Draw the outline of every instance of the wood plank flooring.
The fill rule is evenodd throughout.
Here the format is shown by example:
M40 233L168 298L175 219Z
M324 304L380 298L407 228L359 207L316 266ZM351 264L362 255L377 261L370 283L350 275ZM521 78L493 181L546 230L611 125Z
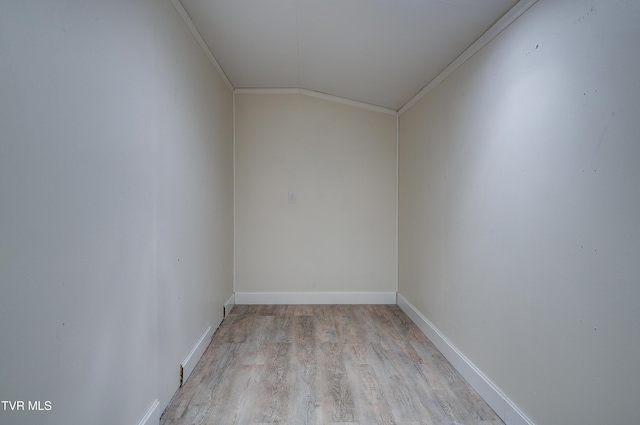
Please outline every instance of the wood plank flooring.
M396 305L236 305L215 333L210 345L184 386L178 391L161 417L160 425L299 424L384 424L413 425L417 424L474 425L504 424L494 412L465 381L407 316Z

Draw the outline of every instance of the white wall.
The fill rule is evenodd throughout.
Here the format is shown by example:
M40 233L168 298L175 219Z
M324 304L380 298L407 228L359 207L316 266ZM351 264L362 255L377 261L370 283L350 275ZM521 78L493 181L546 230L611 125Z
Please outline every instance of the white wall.
M76 1L3 2L0 8L0 378L0 400L51 400L53 410L46 412L0 412L0 424L136 424L156 398L162 410L178 386L180 362L209 324L215 328L222 318L222 303L232 294L232 97L169 1Z
M429 320L537 424L636 424L640 394L640 265L640 166L640 24L639 2L599 0L585 1L541 0L499 36L400 117L399 168L399 292Z
M236 94L236 292L396 292L395 208L396 190L396 116L298 94ZM288 192L296 192L298 203L288 204Z

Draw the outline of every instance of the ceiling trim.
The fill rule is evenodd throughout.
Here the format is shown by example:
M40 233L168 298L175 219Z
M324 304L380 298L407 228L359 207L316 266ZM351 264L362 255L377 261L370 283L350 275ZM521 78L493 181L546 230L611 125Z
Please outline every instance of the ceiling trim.
M299 88L236 88L233 93L238 95L247 94L300 94L347 105L385 114L396 116L397 114L396 110L358 101L307 89Z
M397 112L399 116L408 110L417 102L475 54L497 36L539 0L521 0L514 6L480 37L448 66L403 106Z
M300 94L300 89L296 88L236 88L233 93L239 95L246 94L250 95L255 94L274 94L278 95L285 94Z
M234 90L233 86L223 70L194 24L180 1L181 0L170 0L170 1L178 13L184 21L192 34L200 46L223 80L225 84L230 90Z

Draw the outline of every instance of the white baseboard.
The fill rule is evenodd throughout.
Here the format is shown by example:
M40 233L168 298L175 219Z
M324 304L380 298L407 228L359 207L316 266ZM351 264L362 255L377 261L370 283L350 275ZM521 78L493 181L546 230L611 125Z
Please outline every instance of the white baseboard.
M180 386L182 386L189 376L195 367L197 363L210 343L213 333L211 326L209 326L204 332L187 355L181 363L180 368L181 368L180 375Z
M159 400L155 399L145 414L142 418L138 423L138 425L155 425L159 424L160 417Z
M235 304L396 304L396 292L235 292Z
M397 298L397 304L412 320L432 342L444 356L458 371L490 406L507 425L535 425L506 395L463 354L416 308L398 293Z
M224 304L224 319L229 314L235 304L235 293L233 293L230 297Z

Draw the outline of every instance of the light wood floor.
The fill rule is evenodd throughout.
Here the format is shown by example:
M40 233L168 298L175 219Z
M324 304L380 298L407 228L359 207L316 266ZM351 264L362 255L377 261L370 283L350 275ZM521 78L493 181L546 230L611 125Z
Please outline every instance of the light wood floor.
M292 424L420 424L471 425L503 423L492 410L463 379L408 317L395 305L330 305L248 306L236 305L214 335L210 345L184 386L178 391L161 418L160 425Z

